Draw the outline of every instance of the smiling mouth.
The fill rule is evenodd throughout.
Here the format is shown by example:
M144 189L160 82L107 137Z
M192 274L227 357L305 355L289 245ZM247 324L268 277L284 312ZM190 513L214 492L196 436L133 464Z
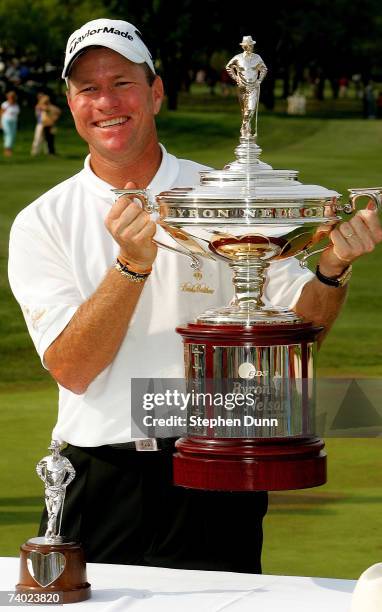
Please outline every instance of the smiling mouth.
M126 116L121 116L123 117L119 117L107 120L95 122L96 127L105 128L111 127L117 125L121 125L127 122L129 118Z

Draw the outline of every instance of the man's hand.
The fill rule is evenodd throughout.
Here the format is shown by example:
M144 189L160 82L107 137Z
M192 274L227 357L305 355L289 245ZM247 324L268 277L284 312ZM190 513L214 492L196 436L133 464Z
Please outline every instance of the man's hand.
M120 255L127 261L134 266L134 270L138 272L150 269L155 259L157 252L157 247L153 241L156 230L156 224L150 219L150 215L134 202L127 196L120 196L113 205L105 220L106 227L120 247ZM137 189L134 182L129 182L125 185L125 189Z
M359 211L349 222L340 223L330 234L331 244L321 255L319 262L320 271L325 276L334 278L340 276L351 263L365 253L373 251L377 243L382 242L382 229L373 203L369 202L366 210ZM294 309L300 315L317 325L325 327L318 337L319 346L330 329L338 315L346 297L347 287L331 287L322 283L315 277L305 285L301 295Z
M382 228L378 217L378 213L373 202L369 201L366 209L357 212L355 216L348 222L344 222L337 226L330 234L331 246L322 253L319 262L319 267L322 274L329 277L334 277L339 276L351 263L364 254L372 252L377 244L382 242Z

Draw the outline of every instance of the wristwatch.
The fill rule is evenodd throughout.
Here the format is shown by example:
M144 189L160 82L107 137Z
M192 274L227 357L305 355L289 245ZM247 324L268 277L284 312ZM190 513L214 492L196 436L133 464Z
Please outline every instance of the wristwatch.
M346 286L350 279L352 274L352 266L350 265L343 271L341 275L336 278L328 277L322 274L319 269L319 267L317 264L316 271L316 276L321 283L334 287L342 287Z

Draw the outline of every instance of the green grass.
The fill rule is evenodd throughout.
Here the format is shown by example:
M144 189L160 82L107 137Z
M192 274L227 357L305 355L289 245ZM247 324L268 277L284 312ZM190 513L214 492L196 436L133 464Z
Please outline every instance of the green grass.
M42 500L43 488L34 472L36 463L44 454L55 418L57 401L56 389L36 356L18 308L9 291L6 276L7 241L10 224L19 210L47 189L81 169L86 148L72 129L68 116L61 121L57 144L60 157L30 159L29 148L32 137L32 126L28 115L19 134L14 157L10 160L0 159L0 382L0 422L2 445L0 456L0 555L16 555L19 544L36 533ZM270 573L317 575L355 578L367 566L381 559L381 440L329 440L329 483L320 489L272 494L270 509L265 525L264 571ZM259 120L259 141L264 151L262 158L277 168L299 169L302 182L320 184L344 193L351 186L377 185L381 183L382 122L353 119L292 118L264 113ZM319 372L322 376L382 376L382 341L381 323L382 285L381 281L382 247L356 263L348 301L319 355ZM236 103L232 100L211 103L201 98L187 101L178 113L164 112L159 119L160 138L169 150L178 155L220 167L232 159L237 140L239 121ZM223 104L223 112L217 112L218 105Z
M308 575L355 579L368 566L382 559L381 522L381 440L327 440L329 474L328 483L323 487L301 491L271 493L269 511L264 523L264 539L263 572L272 574ZM53 385L42 389L36 384L34 390L1 392L0 426L2 433L2 451L0 455L0 555L17 556L20 543L36 534L43 502L43 486L35 472L35 464L43 456L55 418L57 393ZM243 518L251 529L251 516Z
M16 390L0 393L0 425L2 434L1 438L0 469L0 555L17 556L19 546L27 539L36 535L39 520L44 502L43 498L44 488L35 471L35 465L46 452L47 442L56 417L57 395L56 387L52 384L43 388L36 384L33 390L24 391Z
M326 443L328 455L328 483L322 487L300 491L270 493L269 513L265 521L263 567L265 573L293 575L307 575L357 579L365 568L382 560L381 519L382 493L381 488L381 440L330 440Z

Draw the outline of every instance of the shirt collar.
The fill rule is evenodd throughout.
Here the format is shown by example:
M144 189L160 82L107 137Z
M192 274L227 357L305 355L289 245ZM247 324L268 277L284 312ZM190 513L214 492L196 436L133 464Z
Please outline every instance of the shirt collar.
M148 189L155 195L161 192L170 189L174 183L179 173L179 164L177 158L167 152L164 146L160 144L162 154L162 158L160 166L157 172L148 186ZM114 187L96 175L92 169L90 162L91 157L90 154L85 158L82 174L87 186L92 192L96 192L99 196L110 198L110 204L114 199L111 191Z

